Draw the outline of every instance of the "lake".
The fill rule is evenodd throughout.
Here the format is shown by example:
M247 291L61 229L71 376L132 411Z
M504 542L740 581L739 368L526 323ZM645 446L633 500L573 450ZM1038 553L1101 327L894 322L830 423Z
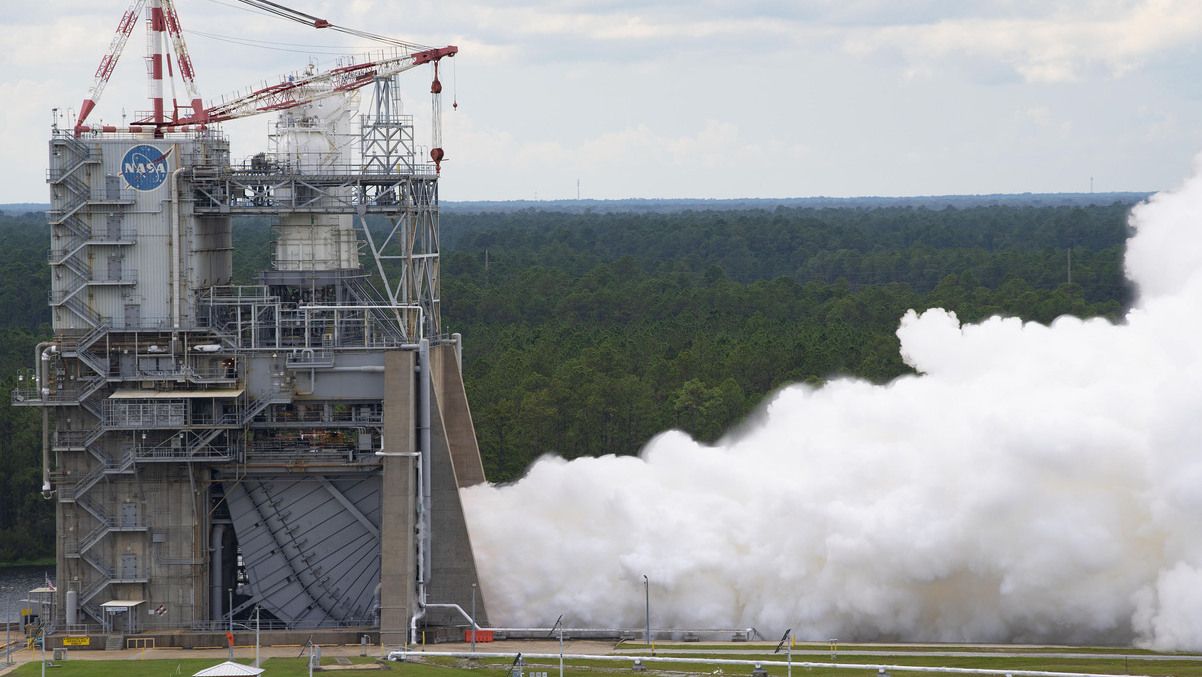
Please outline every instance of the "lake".
M28 598L28 592L33 589L45 585L45 574L54 575L54 566L40 566L36 567L18 567L0 568L0 622L13 621L19 620L19 613L23 605L20 600Z

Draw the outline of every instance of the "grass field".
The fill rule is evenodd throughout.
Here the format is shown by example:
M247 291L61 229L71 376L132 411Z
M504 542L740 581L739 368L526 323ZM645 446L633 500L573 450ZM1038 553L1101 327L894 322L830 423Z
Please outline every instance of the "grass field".
M1142 660L1108 656L1104 649L1094 658L970 656L914 656L905 654L920 650L948 650L944 646L892 647L858 645L863 650L897 650L890 656L856 656L850 646L847 653L840 652L837 662L855 667L839 669L801 667L801 662L829 662L829 657L795 657L793 671L796 677L874 677L878 664L1000 670L1031 670L1167 677L1202 677L1202 661L1176 659L1168 655L1162 660ZM196 672L221 662L216 658L190 659L94 660L67 660L48 670L49 677L189 677ZM422 658L383 665L389 673L417 677L504 676L513 660L494 658L468 659L430 656ZM685 662L668 664L648 663L646 677L673 677L684 674L705 675L751 675L751 665L719 665ZM617 674L634 675L629 661L567 660L564 677L598 677ZM307 677L308 671L305 658L271 658L264 661L265 677ZM722 645L714 649L763 650L752 654L708 654L704 658L729 658L739 660L785 661L785 655L771 653L773 647L764 645ZM558 660L553 658L526 660L526 672L547 672L549 677L558 677ZM700 648L694 644L657 646L656 655L689 657L672 651ZM40 665L35 662L23 666L11 674L17 677L40 677ZM765 665L770 675L784 677L786 666ZM1090 653L1079 648L1064 648L1061 652ZM353 663L371 662L375 659L354 657ZM975 651L976 647L956 645L964 651ZM326 658L322 664L333 665L333 659ZM1014 647L1016 651L1028 651L1022 647ZM628 650L639 647L624 645Z

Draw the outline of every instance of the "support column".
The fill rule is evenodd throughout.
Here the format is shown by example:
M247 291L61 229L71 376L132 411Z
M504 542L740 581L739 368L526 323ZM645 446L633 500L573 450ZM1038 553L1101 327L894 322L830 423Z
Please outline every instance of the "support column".
M224 594L224 537L226 525L222 523L212 524L210 546L210 610L209 619L213 621L223 620Z
M415 610L416 561L414 536L415 530L416 463L414 457L386 456L382 459L383 470L381 505L380 641L382 646L398 646L407 643L410 618ZM384 414L383 436L384 454L416 452L414 409L415 400L414 382L415 351L393 350L385 353Z

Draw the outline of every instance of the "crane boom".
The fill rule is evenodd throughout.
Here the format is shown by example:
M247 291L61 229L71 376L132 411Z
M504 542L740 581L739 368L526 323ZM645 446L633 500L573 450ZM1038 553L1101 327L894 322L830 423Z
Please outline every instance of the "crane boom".
M91 111L95 108L131 34L144 5L146 0L132 0L128 8L119 21L115 34L94 75L94 81L87 97L82 102L76 123L76 129L81 128Z
M302 24L383 42L398 50L393 56L342 66L319 73L308 71L205 109L194 80L194 70L184 39L174 0L149 0L148 51L150 94L154 109L150 116L136 120L124 131L112 126L88 126L83 124L96 105L147 0L133 0L120 21L115 35L95 74L95 81L82 105L75 126L75 133L128 131L134 133L153 132L157 137L166 132L203 130L207 124L233 120L263 113L282 111L366 86L379 78L386 78L427 63L434 64L434 76L431 88L433 136L430 157L438 172L445 157L441 142L441 84L438 77L438 66L441 59L455 56L459 52L456 45L432 48L338 25L269 0L238 0L247 5ZM162 87L163 64L170 66L169 57L164 63L163 38L169 39L190 100L192 115L180 118L176 104L170 119L165 116Z
M360 88L369 84L376 78L388 77L427 63L436 62L445 57L452 57L459 51L455 45L429 49L384 59L343 66L316 74L290 78L279 83L268 86L241 97L205 109L206 122L222 122L268 112L280 111L313 102L326 97ZM179 125L197 124L203 120L191 118L179 121ZM170 130L173 125L168 125L165 129Z
M194 80L195 72L182 33L182 28L174 4L174 0L163 0L167 32L173 44L176 55L176 61L192 107L194 116L203 119L204 109L199 92Z

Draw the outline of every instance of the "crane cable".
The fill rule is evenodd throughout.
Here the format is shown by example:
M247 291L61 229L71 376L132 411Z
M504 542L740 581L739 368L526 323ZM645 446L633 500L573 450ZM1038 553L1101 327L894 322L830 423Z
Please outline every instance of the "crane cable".
M426 49L427 46L347 27L334 24L326 20L269 0L237 0L243 4L279 17L314 28L324 28L345 34L398 47L417 50Z

